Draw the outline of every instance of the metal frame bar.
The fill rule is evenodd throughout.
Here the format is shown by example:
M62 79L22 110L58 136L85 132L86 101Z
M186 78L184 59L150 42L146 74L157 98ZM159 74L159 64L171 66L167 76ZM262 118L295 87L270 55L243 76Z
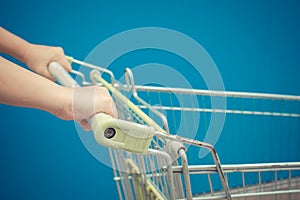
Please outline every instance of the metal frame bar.
M222 186L224 190L225 194L227 200L232 200L229 187L222 168L221 165L220 160L218 156L216 151L213 146L207 143L191 139L185 138L175 135L168 135L162 132L157 132L159 131L155 132L155 136L166 139L174 141L182 142L188 144L200 147L200 148L204 148L208 149L211 153L215 164L215 168L220 178Z
M207 174L211 188L213 188L210 178L210 174L214 173L218 173L225 193L225 195L220 195L197 197L193 199L216 199L225 198L230 199L236 197L263 196L263 195L299 193L300 189L292 189L289 181L288 190L282 191L278 191L262 192L260 187L258 192L254 192L231 195L227 180L225 174L233 172L242 172L243 178L243 184L245 189L245 180L244 173L249 172L257 172L259 177L259 181L261 184L261 172L268 171L274 171L275 175L275 187L277 187L277 172L281 170L289 170L289 180L291 177L291 170L300 170L300 162L284 163L266 163L258 164L226 165L221 166L220 161L214 147L209 144L202 142L167 134L161 130L159 130L154 134L159 138L178 141L204 148L209 149L213 157L215 165L208 165L198 166L200 165L189 166L186 158L186 165L182 166L169 166L167 171L176 174L184 174L185 185L189 180L189 174ZM137 91L160 92L167 92L208 96L243 98L249 98L277 100L300 101L300 96L291 95L273 94L246 92L220 91L193 89L177 88L166 88L151 86L135 86L133 80L133 75L127 72L126 76L129 76L131 83L130 85L127 77L126 78L126 85L120 85L114 78L114 74L109 70L71 58L72 63L73 62L101 72L109 74L111 79L111 87L119 89L132 90L135 98L142 104L138 108L147 108L155 111L157 109L206 112L214 112L235 114L264 115L286 117L300 117L300 114L292 113L264 112L259 111L218 109L196 108L188 108L170 107L166 106L157 108L148 104L138 97ZM123 177L115 177L123 175L114 170L115 179L116 182L121 181L121 185L124 185L124 180L128 182L131 176ZM78 71L73 70L70 72L81 77L83 85L88 85L91 83L85 81L84 75ZM165 129L169 129L166 120L158 114L162 119L165 125ZM172 174L168 173L168 177L173 185ZM191 191L187 193L187 199L191 199ZM116 184L120 195L121 191L120 184ZM104 81L100 81L106 88L108 83ZM118 161L112 161L114 164L119 165ZM174 195L170 198L174 199ZM171 190L170 195L172 196Z
M300 96L295 95L291 95L264 93L241 92L225 91L206 90L196 89L176 88L159 87L153 86L136 86L136 90L141 91L165 92L170 92L186 94L191 94L209 96L233 97L246 98L253 98L266 99L287 100L300 101Z
M231 164L233 165L223 164L222 166L224 173L237 172L243 172L241 171L248 172L254 172L261 171L259 172L268 171L275 171L288 170L292 171L293 170L300 170L300 162L284 162L280 163L266 163L246 164ZM190 174L200 174L215 173L216 169L215 165L191 165L193 166L189 166L189 170ZM182 171L182 167L180 166L174 166L173 169L173 173L183 173Z

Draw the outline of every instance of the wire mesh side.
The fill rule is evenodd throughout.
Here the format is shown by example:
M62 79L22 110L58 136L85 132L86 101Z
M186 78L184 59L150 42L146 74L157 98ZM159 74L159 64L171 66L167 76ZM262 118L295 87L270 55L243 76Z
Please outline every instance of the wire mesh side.
M223 169L230 185L233 185L231 192L233 199L278 199L299 199L300 195L300 177L294 175L300 173L300 162L289 162L287 163L275 163L253 164L247 164L223 165ZM189 166L190 173L196 175L202 175L203 177L207 177L208 181L212 184L211 177L215 175L216 171L214 165L200 165L198 166ZM214 191L212 187L209 192L196 195L194 199L223 199L224 195L219 191ZM182 169L179 167L174 167L174 174L182 173ZM235 186L240 183L239 187Z
M170 132L176 134L182 134L187 137L203 140L209 127L213 115L226 115L226 121L216 147L223 163L250 163L253 167L253 163L264 162L291 162L300 160L299 132L300 128L300 96L233 92L194 90L175 88L166 88L137 86L137 91L142 99L166 115L170 126ZM166 160L158 161L163 157L155 155L146 155L142 156L126 152L119 152L111 149L111 159L116 167L114 172L120 199L138 199L143 194L145 199L155 197L154 192L147 192L147 180L151 181L153 190L161 192L161 198L171 199L172 195L172 182L168 173L168 169L161 167L169 164ZM254 171L238 171L239 165L235 165L234 172L239 172L240 176L225 170L227 178L232 185L231 189L235 192L234 197L240 197L244 199L251 198L256 195L260 195L259 199L270 195L256 191L247 193L253 187L264 187L261 183L257 185L255 177L259 177L259 182L276 186L275 191L279 190L279 181L287 181L287 185L298 184L299 170L287 171L288 177L281 172L285 170L276 170L263 166L255 172L259 175L253 175ZM191 173L192 166L202 166L206 164L212 164L212 158L208 156L199 158L199 149L189 146L187 154L189 162L189 173L193 174L191 178L191 183L195 198L209 199L224 198L224 193L221 189L221 185L214 173L217 167L213 166L213 174L201 168L201 173ZM120 118L139 123L145 123L135 113L118 103ZM290 187L276 193L275 198L279 195L288 195L288 199L293 199L295 191L294 186ZM227 108L212 107L211 98L227 100ZM153 119L159 123L154 113L139 101L134 101L140 108ZM163 150L164 142L160 140L154 139L151 145L151 149ZM141 188L136 188L135 183L140 183ZM268 173L274 174L273 178L269 177ZM199 197L199 193L207 196ZM199 178L198 174L206 176ZM179 158L179 165L183 164Z
M171 160L168 154L162 151L163 141L154 138L151 144L149 153L144 155L129 152L116 149L110 149L110 155L114 168L114 174L119 194L120 199L173 199L170 197L174 196L173 176L164 166L171 166ZM121 102L117 99L115 99L120 119L124 119L130 121L141 124L145 124L143 120ZM171 168L169 168L170 172Z
M218 92L198 90L174 89L164 89L152 87L139 87L140 91L151 101L155 101L152 97L159 99L159 105L154 105L158 109L164 110L168 117L170 129L176 132L178 128L178 124L180 120L180 113L185 112L193 113L201 116L196 137L204 138L202 134L206 132L213 114L226 113L226 119L222 133L216 147L219 153L222 163L235 163L239 164L268 162L269 163L294 162L300 160L300 96L249 93L227 92ZM257 171L255 176L252 172L239 172L237 168L235 173L227 173L228 181L234 197L238 197L245 199L255 199L255 195L261 197L257 199L270 199L284 197L288 196L288 199L292 199L299 194L299 182L299 168L293 171L287 170L275 170L263 165ZM208 173L202 176L193 174L191 179L194 193L210 193L209 197L225 197L215 175ZM175 103L174 95L169 91L176 91L178 96L194 95L198 97L199 107L183 107ZM188 154L190 166L204 165L210 162L210 158L204 158L199 162L197 149L190 148ZM211 96L218 98L226 98L227 104L226 109L216 108L212 108L210 100ZM183 125L188 129L192 130L190 124L197 120L191 119L185 126L183 118ZM284 183L293 184L290 188L283 187ZM259 187L263 188L262 193L257 190ZM226 172L226 165L222 165L225 172ZM165 97L168 93L169 99ZM274 186L273 191L270 185Z

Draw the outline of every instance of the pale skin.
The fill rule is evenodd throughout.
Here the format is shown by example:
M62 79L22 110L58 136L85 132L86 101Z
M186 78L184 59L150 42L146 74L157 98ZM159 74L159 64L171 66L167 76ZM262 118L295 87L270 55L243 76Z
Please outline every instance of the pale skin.
M48 64L55 61L62 65L67 71L71 71L71 66L66 59L62 48L38 45L30 43L0 27L0 52L11 56L26 64L32 71L27 70L0 56L0 103L5 104L23 107L34 108L46 111L64 120L76 120L86 131L91 129L86 119L97 113L103 112L117 118L115 105L107 89L102 87L96 86L84 87L75 89L63 87L53 82L54 78L50 74L48 70ZM80 95L80 99L73 100L74 92Z

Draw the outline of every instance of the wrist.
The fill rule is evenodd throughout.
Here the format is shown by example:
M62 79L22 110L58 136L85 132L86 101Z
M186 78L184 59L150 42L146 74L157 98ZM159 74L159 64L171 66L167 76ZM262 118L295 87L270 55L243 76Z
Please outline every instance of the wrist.
M55 115L60 118L65 120L69 120L73 119L72 105L73 89L74 88L69 88L58 85L60 88L60 92L58 96L60 96L58 100L57 99L58 104L57 106L58 110L56 111L58 111Z
M23 47L21 51L20 52L20 56L18 60L19 60L23 63L27 65L28 65L30 58L31 57L30 52L34 44L32 44L28 42L24 41L26 42L23 45Z
M30 43L23 39L15 35L1 27L0 28L0 42L1 40L0 48L0 52L7 54L23 62L24 58L24 55L30 45Z
M55 85L55 87L52 91L48 91L50 101L48 105L50 105L49 107L44 110L46 110L59 118L66 120L70 120L73 119L72 104L73 89L60 86L61 85Z

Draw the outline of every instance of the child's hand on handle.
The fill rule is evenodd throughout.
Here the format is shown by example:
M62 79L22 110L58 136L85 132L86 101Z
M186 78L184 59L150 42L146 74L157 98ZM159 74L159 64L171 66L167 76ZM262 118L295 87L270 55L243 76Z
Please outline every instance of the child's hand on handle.
M98 113L104 113L110 115L115 118L119 117L118 116L116 107L114 102L107 89L107 88L102 87L98 86L91 86L87 87L78 87L74 88L73 99L72 103L73 107L73 111L74 119L75 120L86 130L90 130L91 129L90 125L87 120L88 119L94 115Z
M117 110L113 100L109 93L107 88L94 85L96 86L81 87L59 63L55 62L51 62L48 67L49 72L53 75L57 82L59 82L68 92L64 92L67 94L66 103L63 110L54 114L59 117L63 119L73 119L79 123L86 131L91 129L90 125L88 121L91 117L98 113L104 113L113 117L117 118Z
M11 56L17 59L27 65L30 69L39 74L51 80L55 80L50 74L48 70L48 65L52 62L56 62L62 65L67 71L71 71L71 67L66 58L64 54L63 49L59 47L55 47L39 45L33 44L11 33L0 26L0 52Z
M32 70L37 73L53 81L54 81L54 77L49 73L48 68L49 63L53 62L57 62L58 63L62 66L68 71L72 69L70 64L67 60L64 53L63 49L60 47L55 47L39 45L32 44L28 43L26 48L22 57L23 62Z
M50 73L48 69L48 65L53 62L57 62L67 71L71 71L71 66L66 58L62 48L32 44L21 38L11 33L0 26L0 52L7 54L19 60L27 65L33 71L49 79L46 79L36 74L24 69L9 61L0 57L0 72L0 79L2 84L0 84L0 103L18 106L41 109L51 113L62 119L69 120L73 119L79 122L88 131L90 127L86 120L95 114L101 112L117 117L116 107L111 97L106 89L98 86L78 88L67 88L54 83L54 78Z
M92 116L98 113L104 113L110 115L115 118L118 118L117 110L114 102L107 89L103 87L97 86L90 86L86 87L80 87L70 88L62 87L61 93L64 104L59 110L54 110L53 114L62 119L67 120L74 120L78 122L85 130L90 130L91 128L87 120Z

